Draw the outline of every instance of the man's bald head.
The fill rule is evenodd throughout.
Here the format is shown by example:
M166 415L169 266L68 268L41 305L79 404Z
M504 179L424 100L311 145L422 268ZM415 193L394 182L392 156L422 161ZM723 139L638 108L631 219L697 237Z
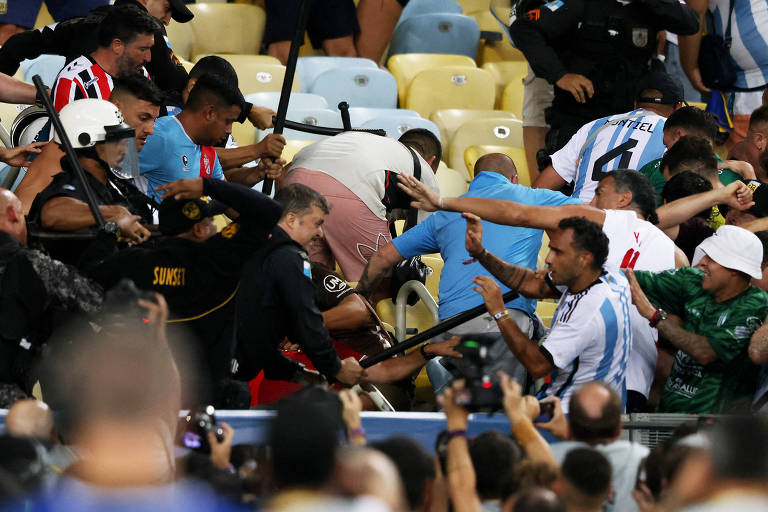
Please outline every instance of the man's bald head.
M586 384L573 393L570 404L570 414L569 421L572 437L577 440L593 444L598 444L614 440L621 434L621 399L615 391L603 382L594 381Z
M481 156L476 162L474 166L474 175L476 176L481 172L493 172L501 174L511 181L517 184L517 179L518 173L514 161L507 155L500 153L491 153Z
M10 191L0 187L0 231L5 231L15 238L22 244L26 244L27 237L26 222L21 201Z
M16 402L9 410L6 417L6 431L13 436L34 438L43 441L47 441L51 440L54 426L54 420L53 415L49 407L43 402L33 399L25 399Z
M392 510L406 510L406 500L403 485L396 467L392 461L381 452L368 448L348 447L341 450L337 453L336 484L346 493L356 496L370 495L378 498L389 505Z

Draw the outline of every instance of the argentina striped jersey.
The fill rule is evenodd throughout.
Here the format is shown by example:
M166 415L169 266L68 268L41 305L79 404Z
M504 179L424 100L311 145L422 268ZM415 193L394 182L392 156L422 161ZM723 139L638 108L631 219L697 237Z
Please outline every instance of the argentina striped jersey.
M639 169L649 162L661 158L666 149L663 143L664 118L644 109L637 109L630 112L602 118L588 123L581 127L565 146L552 155L552 167L567 183L574 182L573 196L588 204L593 199L598 183L604 174L617 169Z
M568 413L570 400L573 390L588 382L603 381L618 392L624 406L626 399L625 377L631 346L631 324L630 315L631 297L628 280L621 273L605 270L595 283L579 293L571 293L566 290L560 300L552 322L552 328L542 347L544 352L549 354L555 368L551 374L549 383L539 392L539 397L557 396L561 399L564 412Z
M731 18L731 43L730 54L737 67L735 86L741 88L751 88L763 86L768 82L768 2L764 0L733 0L733 12ZM729 0L709 0L708 7L713 15L714 33L724 36L727 25L727 17L729 10Z

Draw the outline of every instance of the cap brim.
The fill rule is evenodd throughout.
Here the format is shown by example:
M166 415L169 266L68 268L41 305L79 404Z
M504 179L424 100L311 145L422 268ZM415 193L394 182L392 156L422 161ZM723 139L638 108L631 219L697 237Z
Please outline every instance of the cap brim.
M722 267L742 272L757 280L762 279L762 272L759 265L755 268L749 269L750 265L726 250L724 251L714 239L714 234L700 243L695 250L693 259L691 263L694 267L698 264L705 254ZM739 263L744 263L744 265L739 265Z
M172 19L177 22L184 23L188 22L194 18L194 15L188 7L184 4L183 0L170 0L170 4L172 13Z

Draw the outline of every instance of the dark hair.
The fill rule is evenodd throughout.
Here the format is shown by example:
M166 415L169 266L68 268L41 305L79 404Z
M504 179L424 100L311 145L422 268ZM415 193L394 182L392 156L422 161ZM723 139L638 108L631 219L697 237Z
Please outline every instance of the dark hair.
M662 198L669 202L696 194L711 191L713 187L710 181L695 173L690 171L686 171L673 175L664 186L662 193ZM705 211L709 212L709 208Z
M590 498L598 498L608 493L610 489L612 480L612 469L609 461L603 454L593 448L575 448L567 453L561 465L561 473L564 479L581 493Z
M114 39L120 39L123 43L129 44L135 40L140 34L156 34L160 29L158 21L154 18L145 10L134 5L117 5L108 10L105 16L101 21L98 27L97 34L97 47L108 47Z
M761 123L768 123L768 105L764 105L754 110L750 116L749 125L749 129L754 129L754 125Z
M641 214L645 219L654 224L658 224L658 218L656 214L656 197L655 190L647 177L638 171L629 169L618 169L602 176L601 180L610 177L614 178L616 192L621 193L627 191L632 192L632 205L639 210Z
M601 269L605 263L608 255L609 243L608 239L599 225L582 217L570 217L561 220L558 225L559 230L571 229L573 232L573 244L578 250L590 252L593 256L593 268L597 270Z
M244 102L242 95L236 86L228 81L224 78L214 74L205 74L198 78L190 93L184 109L194 110L199 110L209 105L212 105L217 108L235 106L242 106Z
M617 393L605 383L596 381L584 385L573 393L570 404L569 422L574 439L585 442L594 442L614 438L618 434L621 422L621 415L622 411L621 400ZM599 417L593 417L588 414L581 399L581 395L586 386L597 386L607 390L611 397L602 406Z
M706 111L694 106L686 106L677 110L666 119L664 126L665 131L672 128L680 128L685 130L687 135L694 135L704 137L713 142L718 134L718 126L714 116L711 112Z
M239 82L237 74L231 63L222 57L214 55L210 55L202 58L195 63L189 73L189 79L197 79L204 75L209 74L216 75L222 78L227 82L233 84L237 87Z
M435 170L442 158L442 147L439 138L434 135L431 131L421 128L417 128L409 130L402 134L398 140L403 144L413 149L422 156L425 160L434 155L436 159L432 165Z
M141 75L128 75L114 79L114 86L110 96L113 97L126 93L135 97L140 100L146 101L153 105L162 106L165 102L164 93L149 79Z
M295 183L279 189L274 198L283 208L281 219L285 217L288 213L293 213L299 217L309 212L313 206L317 206L326 214L330 213L330 208L326 198L306 185Z
M738 416L724 417L717 422L710 433L711 444L710 451L715 478L744 480L764 483L768 478L768 418L756 415L754 416Z
M476 481L476 490L481 499L501 499L504 491L516 488L515 479L515 472L522 461L523 454L519 446L507 436L495 430L491 430L483 433L472 439L469 445L470 456L477 476Z
M566 507L564 503L552 490L541 487L532 487L523 491L518 497L511 512L566 512Z
M422 445L410 438L398 436L379 442L370 444L371 448L381 451L393 461L403 482L409 509L415 510L421 507L426 489L427 480L435 478L435 470L432 457Z
M710 141L704 137L687 135L682 137L671 147L666 152L662 158L660 166L661 171L668 167L670 176L677 174L684 171L691 171L701 175L707 179L711 179L717 176L717 161Z
M768 231L758 231L760 232L755 232L755 234L761 242L763 247L763 255L762 259L761 268L764 269L768 264Z
M343 428L341 403L335 394L320 387L304 389L279 403L276 417L272 423L270 433L270 444L272 451L274 482L281 487L299 486L304 487L320 487L330 479L334 467L339 433Z

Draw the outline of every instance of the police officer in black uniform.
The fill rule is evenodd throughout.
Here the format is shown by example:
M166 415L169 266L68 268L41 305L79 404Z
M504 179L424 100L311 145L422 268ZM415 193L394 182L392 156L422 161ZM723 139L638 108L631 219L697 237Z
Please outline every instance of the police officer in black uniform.
M649 71L650 62L657 48L657 33L664 29L680 35L691 35L698 32L699 17L691 7L676 0L523 0L515 9L515 18L510 28L510 33L516 45L524 54L536 75L555 85L554 101L546 115L551 128L547 136L547 150L550 154L562 147L581 126L597 118L632 110L638 80Z
M114 254L101 260L93 247L88 251L94 263L85 270L107 290L123 278L131 279L139 289L157 291L165 296L170 311L169 334L177 326L193 336L196 345L186 344L180 347L171 340L172 349L177 360L205 361L200 374L192 378L181 368L183 382L187 388L195 382L205 397L215 383L231 376L230 365L234 348L234 301L243 265L266 241L281 213L280 205L263 194L241 185L211 178L181 179L157 188L166 192L159 209L160 231L169 237L159 242L155 248L134 247L114 253L115 236L100 251ZM239 215L218 233L212 216L226 205ZM209 196L217 201L208 203L200 196Z
M329 208L324 196L301 184L292 184L279 190L276 199L283 207L282 216L265 247L245 265L238 297L236 326L239 373L241 378L250 380L263 370L266 379L293 381L313 380L301 365L284 357L277 348L287 338L302 348L318 371L329 380L335 380L348 385L356 384L365 373L354 358L339 360L315 301L316 290L312 280L312 270L306 250L312 241L322 236L322 225Z

